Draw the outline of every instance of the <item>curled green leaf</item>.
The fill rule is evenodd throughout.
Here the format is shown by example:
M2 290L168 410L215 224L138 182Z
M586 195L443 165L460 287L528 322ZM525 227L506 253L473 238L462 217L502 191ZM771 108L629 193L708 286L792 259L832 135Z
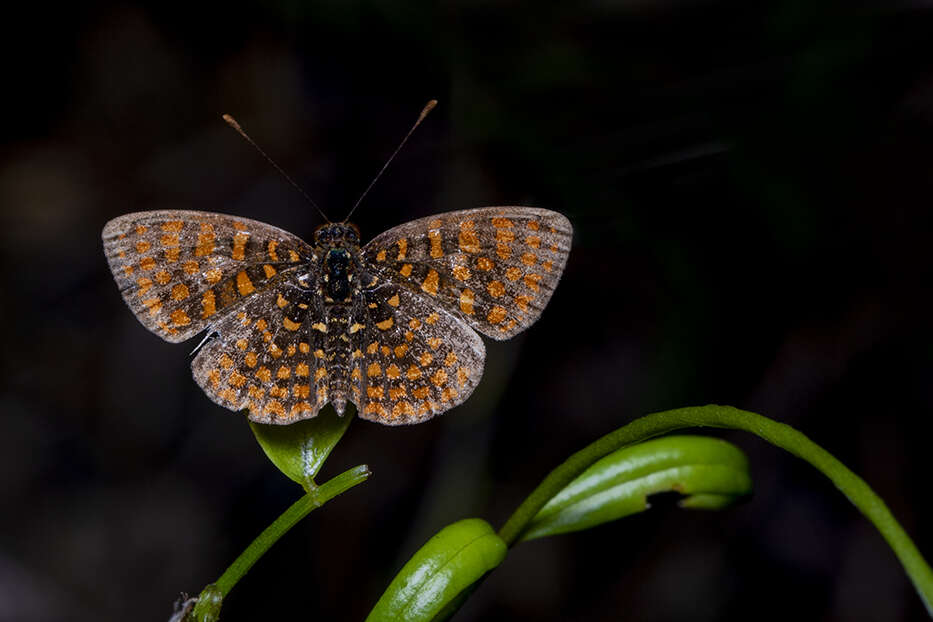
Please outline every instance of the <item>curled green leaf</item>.
M681 503L683 507L698 509L718 509L751 492L752 484L746 457L737 447L719 439L696 436L672 436L649 441L617 450L595 462L578 476L542 507L520 538L525 540L585 529L645 510L649 507L647 497L652 494L674 490L685 495Z
M273 425L250 422L251 429L263 450L276 467L288 477L301 485L308 491L315 487L314 478L331 451L343 435L356 414L354 407L350 404L342 417L330 406L324 407L316 417L288 425Z
M473 584L490 570L499 565L505 557L507 547L487 522L480 519L465 519L449 525L435 535L407 562L388 587L367 618L367 622L375 622L384 620L423 621L435 620L458 595Z

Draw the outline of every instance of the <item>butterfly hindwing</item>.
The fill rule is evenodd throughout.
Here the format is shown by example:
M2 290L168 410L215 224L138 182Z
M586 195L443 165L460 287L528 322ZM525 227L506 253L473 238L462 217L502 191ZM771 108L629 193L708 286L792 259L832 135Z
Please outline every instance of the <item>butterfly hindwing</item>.
M170 342L180 342L190 338L221 317L222 312L273 283L276 276L305 262L313 250L301 239L273 226L249 219L207 212L170 210L125 214L105 224L102 236L109 265L123 297L136 316L148 329Z
M482 376L485 357L485 347L480 336L458 317L433 304L431 300L393 283L384 283L364 293L366 304L366 326L358 357L358 378L361 394L359 413L361 417L389 425L409 424L424 421L461 403L471 394Z
M327 401L330 376L324 350L323 333L313 327L319 326L323 315L311 296L286 274L271 287L252 296L234 311L225 316L211 328L213 333L192 362L192 370L195 380L216 403L232 410L248 409L250 419L264 423L287 423L314 416Z
M508 339L534 323L547 303L562 274L570 249L572 226L562 214L548 210L525 207L488 207L446 213L420 219L395 227L376 237L362 249L363 258L382 277L397 283L461 318L473 328L494 339Z

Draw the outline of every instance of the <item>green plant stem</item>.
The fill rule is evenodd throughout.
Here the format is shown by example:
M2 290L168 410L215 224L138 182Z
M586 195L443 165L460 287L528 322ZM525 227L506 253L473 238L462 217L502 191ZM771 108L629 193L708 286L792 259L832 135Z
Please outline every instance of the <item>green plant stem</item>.
M690 407L656 413L637 419L599 439L573 455L550 473L516 510L499 531L499 536L511 547L538 512L546 503L592 463L619 448L679 429L694 427L711 427L737 429L750 432L806 461L830 479L835 485L875 526L894 551L917 590L929 614L933 617L933 572L905 531L895 519L881 498L860 478L830 454L794 428L754 413L725 406L711 405L702 407Z
M310 491L295 502L272 523L241 553L216 582L206 587L192 613L194 619L199 621L217 619L206 615L208 608L215 608L219 611L220 602L268 549L311 511L323 505L332 498L365 481L371 474L367 465L359 465L344 472Z

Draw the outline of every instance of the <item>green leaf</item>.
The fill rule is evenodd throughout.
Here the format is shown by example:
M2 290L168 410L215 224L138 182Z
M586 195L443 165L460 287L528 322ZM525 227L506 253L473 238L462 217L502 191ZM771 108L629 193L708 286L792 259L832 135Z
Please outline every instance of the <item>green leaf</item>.
M431 538L404 566L388 587L367 618L371 622L386 620L419 621L435 620L439 615L447 615L445 607L490 570L499 565L505 557L507 547L487 522L480 519L465 519L447 526Z
M644 442L617 450L595 462L546 503L530 523L520 538L525 540L585 529L642 511L649 507L647 496L666 491L677 491L687 496L681 502L682 507L698 509L719 509L732 503L736 498L751 493L752 485L745 456L737 447L719 439L695 436L672 436Z
M349 404L343 416L338 415L331 405L322 409L316 417L288 425L263 424L250 422L251 429L262 448L274 465L288 477L301 485L307 492L315 488L314 478L331 451L343 435L356 414L355 408Z

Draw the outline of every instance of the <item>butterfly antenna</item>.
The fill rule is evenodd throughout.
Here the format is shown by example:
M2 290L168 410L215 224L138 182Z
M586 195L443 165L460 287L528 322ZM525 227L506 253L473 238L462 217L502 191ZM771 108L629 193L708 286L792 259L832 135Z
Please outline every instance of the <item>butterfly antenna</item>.
M366 189L357 200L345 218L340 222L346 223L352 215L352 214L385 171L389 165L402 148L416 128L420 125L427 115L437 104L437 100L431 99L425 106L414 124L405 136Z
M329 224L330 221L321 209L297 183L268 155L250 138L235 119L231 115L223 114L222 119L235 130L251 145L290 183L295 188L299 191L309 204L315 208Z

